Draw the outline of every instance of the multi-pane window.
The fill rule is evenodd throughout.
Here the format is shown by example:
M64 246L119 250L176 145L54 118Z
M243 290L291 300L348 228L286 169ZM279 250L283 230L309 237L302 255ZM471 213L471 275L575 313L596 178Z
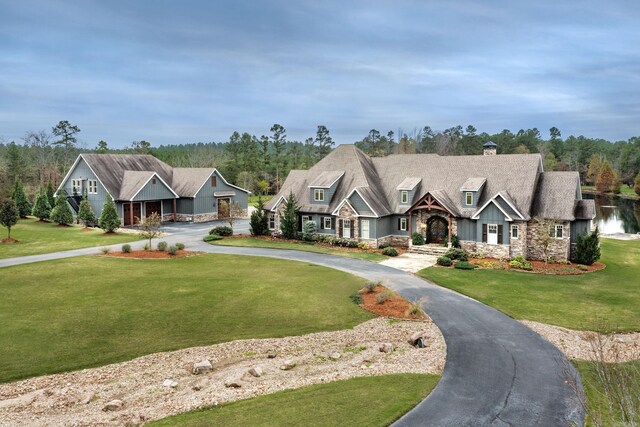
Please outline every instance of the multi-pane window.
M400 230L402 231L406 231L407 229L407 219L405 218L400 218L399 227Z
M324 201L324 189L314 189L314 201Z
M405 204L408 203L408 191L401 191L401 203Z
M465 195L465 201L466 205L473 205L473 192L466 192Z
M512 225L511 228L511 238L514 239L518 239L519 237L519 229L518 225Z
M324 217L323 220L323 229L329 230L331 229L332 221L331 217Z
M73 179L72 182L72 192L75 194L80 194L82 191L82 180L78 179Z
M269 229L271 230L275 230L275 213L270 213L269 216Z
M556 225L550 226L549 229L549 236L558 239L562 239L563 237L563 225L557 224Z
M97 180L88 180L87 183L88 190L88 194L97 194Z

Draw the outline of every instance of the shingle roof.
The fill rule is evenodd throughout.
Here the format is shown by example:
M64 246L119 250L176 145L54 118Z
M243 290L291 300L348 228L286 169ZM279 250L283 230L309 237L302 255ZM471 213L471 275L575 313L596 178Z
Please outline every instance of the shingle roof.
M412 190L421 182L421 178L419 177L406 177L397 187L398 190Z
M591 220L595 218L596 214L595 207L595 200L589 199L583 199L577 201L575 210L574 215L576 219L587 219Z
M571 221L575 219L574 213L577 196L576 193L579 188L579 176L578 172L545 172L540 175L539 181L535 195L535 202L532 211L532 216L546 218Z
M173 171L172 187L180 197L194 197L203 184L211 175L215 169L213 168L174 168Z
M124 171L120 192L116 198L120 200L131 200L135 196L145 183L147 183L156 173L152 171Z
M462 185L460 189L462 191L479 191L485 183L486 182L486 178L480 177L474 177L467 179Z
M344 171L322 171L309 185L309 187L328 188L332 186L336 181L344 175Z

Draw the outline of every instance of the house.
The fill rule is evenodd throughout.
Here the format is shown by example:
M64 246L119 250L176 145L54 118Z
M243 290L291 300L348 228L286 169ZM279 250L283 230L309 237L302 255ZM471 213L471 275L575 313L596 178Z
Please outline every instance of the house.
M582 199L578 172L544 172L542 158L539 154L496 155L496 144L490 142L484 145L484 155L442 156L431 154L400 154L372 159L353 145L341 145L309 170L292 170L278 194L265 205L271 230L279 230L279 220L289 193L294 195L300 207L299 218L300 228L305 221L315 221L319 233L365 242L372 247L391 245L411 246L411 233L421 233L428 244L451 245L451 236L456 235L463 249L499 258L511 258L519 255L532 259L543 259L541 240L546 240L542 231L553 238L549 246L549 254L559 260L568 259L579 235L590 230L595 213L594 201Z
M85 191L94 212L99 216L108 197L115 201L118 214L124 226L135 224L136 218L143 218L155 212L161 215L163 221L184 221L201 222L214 220L228 216L231 203L236 202L247 212L249 191L228 183L216 168L174 168L150 155L112 154L80 154L56 191L65 190L69 198L69 202L76 211L81 197Z

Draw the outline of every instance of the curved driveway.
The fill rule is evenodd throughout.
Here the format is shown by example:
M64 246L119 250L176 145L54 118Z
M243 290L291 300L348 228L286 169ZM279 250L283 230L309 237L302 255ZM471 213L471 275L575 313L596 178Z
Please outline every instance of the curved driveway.
M571 376L578 378L572 366L557 349L530 329L493 308L399 270L369 262L329 255L287 250L215 246L205 244L199 239L211 225L176 228L175 234L162 239L173 243L180 241L187 243L190 249L218 253L273 257L318 264L347 272L372 280L381 280L388 286L409 300L418 301L441 330L447 345L446 365L440 382L428 397L393 425L402 426L583 426L584 414L577 396L565 382L567 369ZM0 260L0 267L97 253L96 247L58 253ZM139 242L131 246L142 246L144 242Z
M314 253L286 250L216 246L204 244L191 248L205 252L273 257L312 263L337 269L372 280L382 280L386 285L409 300L420 300L424 309L442 331L447 347L447 358L442 378L430 396L394 424L400 426L564 426L583 425L584 415L577 396L565 382L566 371L575 376L575 371L560 351L527 327L491 307L396 269L360 260Z

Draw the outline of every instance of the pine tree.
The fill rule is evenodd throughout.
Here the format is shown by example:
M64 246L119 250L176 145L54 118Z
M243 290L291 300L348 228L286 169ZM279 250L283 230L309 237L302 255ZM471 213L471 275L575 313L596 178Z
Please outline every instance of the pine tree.
M297 227L297 220L299 208L297 201L292 191L287 198L285 204L285 208L283 214L280 219L280 227L284 238L288 239L292 239L296 237Z
M40 187L37 192L35 200L32 211L32 215L38 218L42 221L48 220L51 211L51 207L44 189Z
M0 202L0 225L1 225L7 228L8 233L7 240L11 239L10 233L12 226L18 222L19 218L19 211L14 201L10 199L7 199Z
M49 180L47 184L46 191L46 196L50 207L52 208L55 204L55 197L54 195L55 191L51 180Z
M102 212L98 221L100 228L104 229L106 233L111 233L115 231L120 225L121 221L117 214L115 203L112 199L108 197L102 208Z
M78 213L77 217L83 224L86 229L86 227L95 226L96 218L91 206L87 199L86 193L84 193L81 201L79 205Z
M55 200L55 204L53 208L50 213L50 220L60 225L70 225L74 222L73 212L67 200L67 196L66 192L62 189L59 193Z
M267 235L269 234L268 223L268 219L264 211L264 203L260 197L256 205L256 210L251 214L250 221L250 233L256 236Z
M18 208L20 217L25 218L32 213L32 207L24 191L24 188L22 184L19 180L16 180L13 191L12 198Z
M600 258L601 254L598 229L597 226L592 233L588 233L578 236L575 257L574 261L581 264L587 265L591 265Z

